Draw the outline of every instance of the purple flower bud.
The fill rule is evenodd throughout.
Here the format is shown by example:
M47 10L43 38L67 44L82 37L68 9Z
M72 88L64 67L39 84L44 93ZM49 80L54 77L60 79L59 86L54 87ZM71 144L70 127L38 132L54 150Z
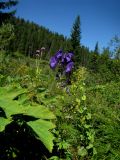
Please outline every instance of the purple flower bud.
M75 63L71 62L67 64L65 72L67 73L71 72L72 69L74 64Z
M62 61L61 59L62 64L65 64L66 60L66 52L62 57Z
M57 59L58 61L61 57L62 59L62 50L59 50L55 55L55 56Z
M66 56L66 61L69 62L72 60L73 54L74 53L68 53Z
M71 59L74 55L74 54L70 52L69 54L68 52L68 55Z
M51 69L55 69L58 63L57 59L55 58L57 57L52 56L54 57L51 57L50 61L50 65Z
M73 53L65 53L62 57L62 63L65 63L63 64L68 63L72 61Z

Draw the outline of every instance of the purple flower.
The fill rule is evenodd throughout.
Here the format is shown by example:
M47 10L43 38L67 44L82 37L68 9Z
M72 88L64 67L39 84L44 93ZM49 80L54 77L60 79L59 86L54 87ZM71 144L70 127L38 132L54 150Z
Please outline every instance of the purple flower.
M73 54L74 53L68 53L66 56L66 61L69 62L72 60Z
M62 61L63 65L66 61L66 52L62 57L61 63Z
M62 59L62 50L59 50L55 55L55 56L57 59L58 61L61 57Z
M55 58L57 57L52 56L54 57L51 57L50 61L50 65L51 69L55 69L58 63L57 59Z
M61 63L62 62L64 64L66 64L72 61L73 53L65 53L62 57Z
M75 63L71 62L67 64L65 72L67 73L71 72L72 69L74 64Z

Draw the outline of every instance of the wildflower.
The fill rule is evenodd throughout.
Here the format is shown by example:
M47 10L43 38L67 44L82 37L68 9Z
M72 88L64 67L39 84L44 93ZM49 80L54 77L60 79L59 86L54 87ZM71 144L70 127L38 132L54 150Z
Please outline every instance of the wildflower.
M59 60L62 58L62 50L59 50L55 55L56 59Z
M66 53L62 54L64 53L60 50L52 57L51 57L50 61L50 65L51 69L55 69L57 65L58 67L58 71L57 69L58 73L56 75L56 80L60 80L61 75L66 76L66 82L61 83L61 86L64 87L67 85L71 84L71 79L70 81L71 73L73 72L71 72L73 68L74 64L72 60L73 54L74 53L68 52L70 53Z
M66 56L66 61L68 62L72 61L73 53L68 53Z
M67 64L65 72L67 73L71 72L72 69L74 64L75 63L71 62Z
M61 63L64 64L66 63L66 52L62 57Z
M58 62L55 56L54 56L52 57L51 57L50 61L50 65L51 69L55 69L58 63Z
M65 53L62 57L62 63L65 64L66 64L72 61L73 53Z

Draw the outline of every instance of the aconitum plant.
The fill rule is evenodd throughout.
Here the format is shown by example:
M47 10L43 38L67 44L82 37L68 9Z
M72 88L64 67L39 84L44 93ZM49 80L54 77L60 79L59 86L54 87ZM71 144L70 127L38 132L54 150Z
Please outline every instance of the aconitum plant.
M55 54L55 55L50 58L50 67L53 71L54 70L58 67L59 69L57 75L56 73L56 77L60 79L60 75L64 76L65 74L66 78L66 84L69 84L70 82L70 78L74 65L73 58L74 54L71 52L67 53L63 53L62 50L60 50L56 53Z

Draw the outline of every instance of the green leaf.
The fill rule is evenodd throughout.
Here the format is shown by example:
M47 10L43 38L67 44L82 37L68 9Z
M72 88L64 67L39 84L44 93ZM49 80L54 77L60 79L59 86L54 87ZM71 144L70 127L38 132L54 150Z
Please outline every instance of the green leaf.
M82 97L83 102L84 101L86 100L86 96L84 94Z
M55 119L55 115L47 108L45 108L45 106L40 105L36 105L34 106L30 106L24 107L24 114L26 115L33 116L37 118L46 119Z
M90 120L88 119L91 119L91 113L87 113L86 118L86 119Z
M93 144L91 143L85 148L89 149L93 148Z
M25 90L20 88L21 89L11 89L11 87L9 91L8 87L6 90L4 87L1 87L0 94L0 105L3 109L5 112L7 117L10 117L11 115L20 114L25 114L31 116L33 116L37 118L46 119L54 119L55 117L53 113L49 111L49 109L44 106L36 104L33 106L29 105L27 106L23 106L21 102L21 99L20 101L18 100L13 100L14 98L20 94L24 93ZM25 97L24 98L25 100Z
M0 87L0 99L4 99L3 98L7 99L11 99L11 100L15 98L17 96L21 94L26 93L26 90L21 88L14 88L11 86L7 86L9 87Z
M55 156L51 156L53 157L49 158L49 160L60 160L59 157Z
M28 122L27 123L36 133L39 137L39 138L50 152L52 152L53 146L53 142L54 138L53 134L48 130L55 128L55 126L52 122L39 119L39 120Z
M52 133L48 130L55 128L55 125L51 122L46 120L54 119L55 117L53 113L47 108L45 106L39 105L35 103L33 104L35 105L23 105L22 102L24 102L25 98L25 96L23 101L19 101L19 97L17 100L13 99L20 95L18 94L23 94L24 92L24 90L20 89L20 92L19 89L15 90L10 89L10 91L7 87L7 89L1 87L0 94L0 106L4 111L8 119L4 119L2 118L3 121L0 121L1 122L0 125L1 128L0 129L1 131L4 130L6 125L10 123L9 118L11 118L12 115L21 114L22 114L35 117L36 118L40 118L39 120L31 121L27 123L34 131L38 136L38 137L41 141L46 147L50 152L52 152L53 146L53 141L54 137Z
M76 98L76 102L77 102L79 106L80 104L80 99Z
M78 150L78 155L82 157L85 157L87 155L87 151L84 147L80 147Z
M8 99L4 99L6 98L2 99L0 97L0 105L5 112L8 119L11 115L17 114L24 113L24 108L22 106L21 107L17 101L10 100Z
M2 117L0 117L0 132L4 131L4 130L7 124L8 125L10 122L11 124L11 120L10 119L6 119Z

